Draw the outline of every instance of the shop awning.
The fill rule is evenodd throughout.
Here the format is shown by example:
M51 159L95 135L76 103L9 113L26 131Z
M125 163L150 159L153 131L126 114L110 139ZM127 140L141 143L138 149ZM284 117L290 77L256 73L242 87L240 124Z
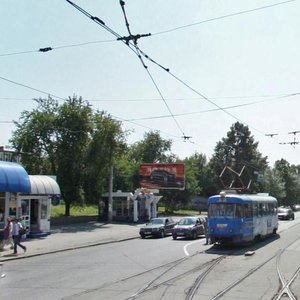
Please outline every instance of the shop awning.
M56 181L52 177L44 175L29 175L29 177L31 185L31 189L30 194L35 195L60 195L61 193L60 188Z
M0 192L23 192L25 193L30 192L31 187L29 177L27 173L24 168L20 165L16 163L8 162L4 161L0 161Z

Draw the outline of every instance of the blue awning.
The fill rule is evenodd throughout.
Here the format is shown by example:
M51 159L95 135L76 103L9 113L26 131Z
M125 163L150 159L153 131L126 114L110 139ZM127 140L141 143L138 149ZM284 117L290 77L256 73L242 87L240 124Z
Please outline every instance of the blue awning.
M0 192L19 192L30 193L31 189L31 187L29 177L27 173L24 168L20 165L16 163L8 162L4 161L0 161Z

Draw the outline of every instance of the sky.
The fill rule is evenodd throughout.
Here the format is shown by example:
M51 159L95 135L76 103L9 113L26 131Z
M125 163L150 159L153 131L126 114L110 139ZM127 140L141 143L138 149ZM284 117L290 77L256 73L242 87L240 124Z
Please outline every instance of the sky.
M172 152L182 159L197 153L205 154L209 158L213 155L216 144L225 137L231 126L238 121L248 126L261 154L267 157L271 167L276 160L285 159L291 164L300 165L300 144L289 144L300 141L300 133L291 133L300 130L300 90L299 86L300 70L300 36L299 1L257 0L127 0L124 7L131 35L148 35L137 39L137 46L143 53L142 60L138 57L134 43L127 45L115 36L124 37L129 35L119 0L73 0L83 11L78 9L65 0L2 0L0 14L0 145L7 146L15 127L13 121L18 121L22 111L37 108L34 99L52 97L61 103L71 95L81 96L90 103L95 110L103 110L121 122L123 129L129 132L127 143L132 144L143 139L146 132L158 131L163 139L172 139ZM105 24L105 28L87 16L98 17ZM43 52L38 50L51 46L51 51Z

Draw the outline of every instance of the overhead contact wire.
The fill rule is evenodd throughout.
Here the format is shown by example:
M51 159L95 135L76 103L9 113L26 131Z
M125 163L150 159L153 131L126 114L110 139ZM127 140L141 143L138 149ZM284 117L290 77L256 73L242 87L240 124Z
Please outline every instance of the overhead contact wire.
M139 54L139 57L142 64L146 70L151 80L159 94L164 103L172 117L175 123L182 134L184 137L185 135L183 131L175 117L172 111L166 101L162 93L152 75L145 64L140 54L142 53L142 52L138 46L137 44L137 40L134 40L134 45L138 54ZM125 22L128 32L131 38L132 35L129 24L125 9L125 2L122 0L120 0L120 6L121 6L125 21Z
M166 101L162 95L158 87L150 73L147 69L147 67L143 61L142 56L154 64L158 66L171 75L171 76L184 85L189 89L214 106L236 120L242 123L247 124L211 100L198 91L193 88L185 82L172 73L171 73L169 69L160 64L150 57L137 46L137 41L133 44L129 41L125 42L121 36L107 26L106 26L104 22L97 17L94 17L90 14L69 0L65 0L85 15L104 28L114 35L120 40L128 46L139 58L143 65L147 71L152 81L160 95L172 117L175 121L179 129L183 133L178 123L170 109ZM124 8L124 1L120 1L120 2L125 18L127 29L131 37L129 25ZM251 126L250 127L261 134L266 134L261 131ZM290 1L285 1L279 4L281 4L296 1L294 0L288 0ZM272 6L279 5L278 3ZM134 50L132 47L129 46L134 46ZM246 12L254 11L250 10ZM261 9L263 8L258 8ZM256 10L258 9L253 9Z

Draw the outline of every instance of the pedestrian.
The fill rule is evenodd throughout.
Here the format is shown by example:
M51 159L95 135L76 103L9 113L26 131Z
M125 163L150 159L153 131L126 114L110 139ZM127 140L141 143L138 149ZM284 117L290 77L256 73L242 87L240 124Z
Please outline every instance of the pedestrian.
M205 245L208 245L209 244L208 231L208 219L209 218L205 217L204 226L205 235L206 241Z
M21 247L24 251L25 253L27 250L26 246L21 244L21 240L23 233L22 234L23 227L21 223L19 222L18 218L15 218L13 224L12 231L12 235L14 243L14 250L13 254L17 255L17 246Z
M7 224L3 232L3 239L0 244L0 250L4 250L5 245L11 244L11 249L15 248L14 247L14 245L12 237L12 223L10 218L8 216L7 220Z

